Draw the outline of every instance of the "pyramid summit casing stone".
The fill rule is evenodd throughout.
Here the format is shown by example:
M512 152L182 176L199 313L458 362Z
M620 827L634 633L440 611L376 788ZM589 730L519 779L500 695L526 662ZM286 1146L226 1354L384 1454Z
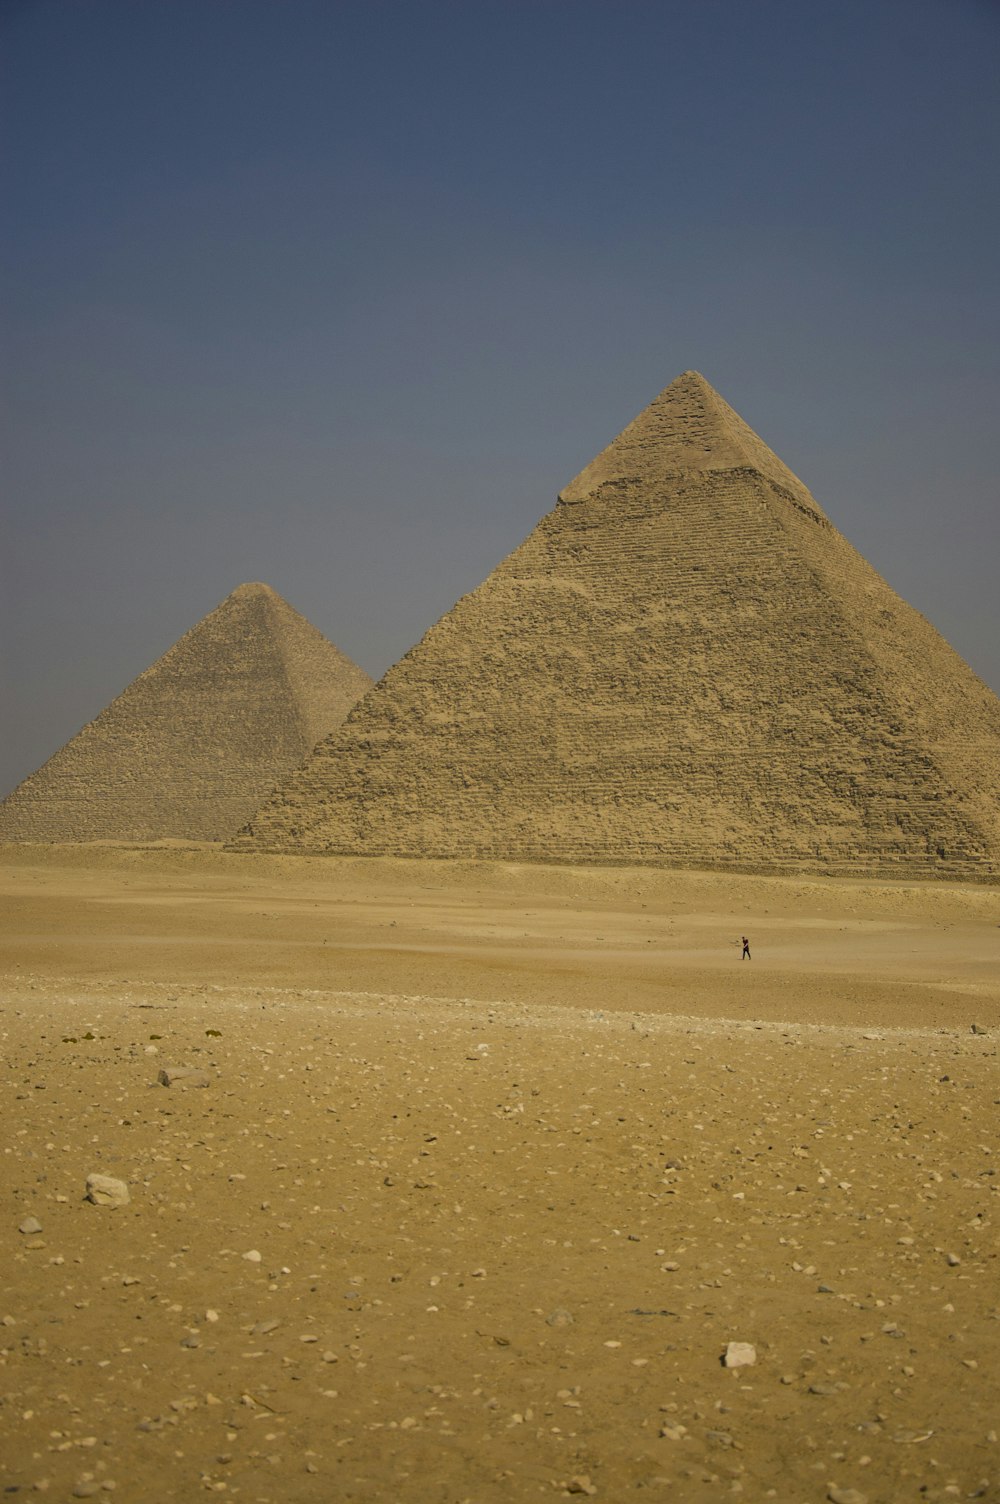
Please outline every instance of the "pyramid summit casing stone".
M1000 872L1000 703L922 616L900 599L830 523L805 487L696 372L675 381L572 482L526 540L425 635L259 810L235 843L239 848L352 854L675 865L758 870L967 877Z
M161 839L221 840L232 835L321 738L338 726L372 680L266 584L250 583L237 588L0 805L0 840L20 841L156 840Z

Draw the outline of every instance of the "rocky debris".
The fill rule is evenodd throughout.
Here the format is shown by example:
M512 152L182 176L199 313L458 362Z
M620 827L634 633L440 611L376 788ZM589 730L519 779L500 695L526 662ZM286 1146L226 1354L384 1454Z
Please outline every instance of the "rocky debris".
M630 1010L607 1010L600 1024L568 1003L475 1002L455 986L449 996L158 985L136 990L76 982L62 998L10 986L4 1019L10 1260L0 1336L4 1378L0 1454L24 1460L3 1482L68 1500L85 1466L143 1498L216 1492L226 1496L422 1499L429 1458L442 1498L516 1494L527 1474L554 1498L568 1496L567 1479L588 1477L599 1498L664 1497L826 1500L828 1487L864 1489L871 1500L973 1498L985 1471L995 1489L996 1284L992 1277L995 1149L986 1130L997 1093L993 1049L969 1034L963 998L951 1029L886 1027L884 1040L862 1042L857 1028L651 1016L639 1055ZM164 1027L163 1060L212 1063L214 1094L158 1091L143 1046L152 1017ZM101 1219L79 1204L87 1161L126 1179L140 1211ZM755 1373L719 1365L733 1331L760 1345ZM30 1210L63 1263L13 1232ZM61 1044L92 1018L102 1047ZM493 1046L475 1074L460 1065L485 1034ZM206 1018L219 1019L224 1037L202 1055ZM684 1157L685 1173L663 1172L663 1153ZM414 1176L436 1180L437 1189L412 1190ZM50 1091L31 1091L42 1070Z
M726 1368L733 1369L756 1364L757 1358L756 1348L751 1344L743 1341L730 1341L727 1345L722 1360L723 1364Z
M831 1504L868 1504L868 1496L853 1488L841 1488L831 1484L828 1490L827 1497Z
M85 1199L98 1206L119 1207L129 1203L130 1196L127 1184L122 1180L99 1173L92 1173L87 1176Z
M18 1228L19 1233L26 1235L33 1235L40 1234L43 1230L41 1222L34 1215L29 1215L23 1219Z
M189 1067L170 1066L159 1069L157 1079L159 1084L168 1087L177 1085L186 1088L207 1088L211 1083L211 1078L208 1073L197 1068Z

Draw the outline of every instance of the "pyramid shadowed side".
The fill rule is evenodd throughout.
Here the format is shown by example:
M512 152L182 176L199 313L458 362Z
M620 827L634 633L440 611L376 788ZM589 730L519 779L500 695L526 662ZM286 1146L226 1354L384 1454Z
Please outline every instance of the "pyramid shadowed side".
M125 689L113 702L0 804L0 839L22 841L146 840L166 839L221 840L231 835L268 794L346 714L372 681L268 586L254 582L238 588Z
M743 437L732 467L656 469L621 486L603 482L550 512L517 550L424 636L260 810L237 841L241 847L340 853L728 867L747 870L977 876L1000 873L1000 703L925 620L892 591L819 511L747 459Z

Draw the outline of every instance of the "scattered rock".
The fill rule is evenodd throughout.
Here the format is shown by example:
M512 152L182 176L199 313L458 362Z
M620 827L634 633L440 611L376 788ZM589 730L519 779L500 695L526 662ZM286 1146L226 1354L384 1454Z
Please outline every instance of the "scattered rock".
M757 1359L756 1348L750 1343L738 1341L731 1341L727 1345L722 1361L725 1367L732 1369L756 1364Z
M87 1175L86 1186L86 1199L98 1206L118 1207L128 1204L130 1200L128 1186L123 1180L97 1173Z
M262 1254L256 1249L252 1249L242 1254L243 1260L256 1264L262 1263Z
M588 1475L576 1475L570 1479L566 1485L566 1492L573 1495L580 1494L591 1496L597 1494L597 1489Z
M988 1032L986 1028L973 1022L971 1026L971 1032L976 1035L984 1035Z
M38 1219L32 1215L25 1217L21 1222L18 1229L21 1234L28 1235L34 1235L42 1232L42 1225Z
M840 1488L832 1484L828 1489L827 1498L834 1504L867 1504L867 1495L853 1488Z

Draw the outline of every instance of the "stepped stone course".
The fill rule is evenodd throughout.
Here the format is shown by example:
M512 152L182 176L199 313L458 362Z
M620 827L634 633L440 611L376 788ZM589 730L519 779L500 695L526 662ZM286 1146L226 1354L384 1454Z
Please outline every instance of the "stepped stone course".
M337 726L373 681L266 584L250 583L240 586L0 804L0 840L18 841L154 840L167 838L215 840L230 838L321 738Z
M236 841L241 848L361 854L704 866L777 871L983 876L1000 873L1000 703L925 620L897 596L830 523L804 486L696 372L682 375L561 493L557 504L519 547L433 627L263 806Z

